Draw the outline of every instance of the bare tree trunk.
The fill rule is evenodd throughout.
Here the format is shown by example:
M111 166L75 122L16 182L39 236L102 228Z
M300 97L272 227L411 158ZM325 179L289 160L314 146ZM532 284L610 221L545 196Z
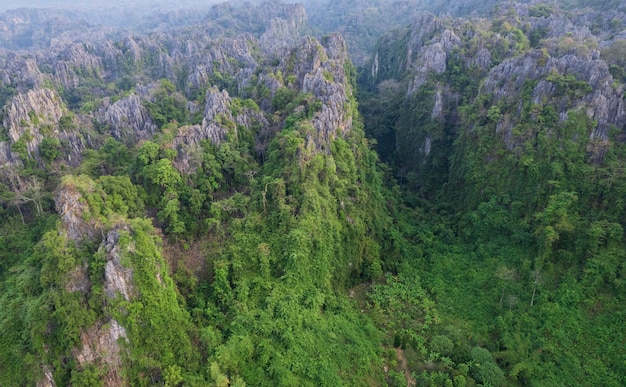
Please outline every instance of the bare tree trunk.
M23 214L19 205L16 205L17 208L21 218L22 224L25 224L25 220L24 219Z
M532 294L530 306L532 307L534 305L534 301L538 284L539 284L540 276L540 271L538 268L535 272L535 277L533 287L533 292Z
M264 191L262 193L262 197L264 212L264 214L267 214L267 201L266 196L268 187L268 183L266 183Z

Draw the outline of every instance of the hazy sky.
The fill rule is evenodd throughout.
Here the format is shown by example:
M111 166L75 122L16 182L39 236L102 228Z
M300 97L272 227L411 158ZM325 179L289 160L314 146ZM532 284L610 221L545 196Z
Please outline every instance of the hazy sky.
M223 1L217 0L0 0L0 11L18 8L39 8L43 7L50 8L64 8L68 9L77 8L87 9L106 8L117 8L121 7L128 8L174 8L204 7Z

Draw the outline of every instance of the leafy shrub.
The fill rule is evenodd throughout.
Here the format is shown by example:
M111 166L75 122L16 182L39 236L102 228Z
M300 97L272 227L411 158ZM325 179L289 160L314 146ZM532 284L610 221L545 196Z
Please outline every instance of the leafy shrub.
M62 131L70 131L76 129L76 124L75 124L73 115L68 115L61 117L59 121L59 129Z
M40 154L45 161L50 162L55 160L59 157L61 149L61 144L59 139L50 137L45 137L41 142L39 146L39 150Z
M431 339L430 348L433 351L445 356L449 356L452 353L454 345L451 339L444 335L436 335Z
M472 361L471 366L472 376L478 381L484 384L488 383L493 386L504 386L506 383L504 372L496 364L492 354L486 349L479 347L472 348L471 355Z
M280 111L284 109L297 95L297 91L284 87L280 87L276 92L272 101L272 109L275 111Z

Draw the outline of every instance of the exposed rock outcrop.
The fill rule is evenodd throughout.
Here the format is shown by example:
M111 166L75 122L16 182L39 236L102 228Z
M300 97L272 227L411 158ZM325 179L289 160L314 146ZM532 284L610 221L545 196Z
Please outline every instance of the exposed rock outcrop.
M78 266L73 270L67 274L66 281L65 289L69 292L80 292L86 295L90 290L92 285L89 279L88 270L88 266L85 262L85 264Z
M91 210L85 200L80 190L76 187L72 181L67 181L61 184L55 195L55 208L61 219L62 223L62 228L70 239L76 242L80 242L84 239L94 239L101 233L102 225L90 215ZM85 189L92 189L88 185Z
M113 318L107 316L95 322L93 326L81 330L79 347L73 349L72 354L80 366L94 365L104 372L103 380L105 386L119 386L125 384L124 377L119 372L122 367L120 340L128 340L125 328ZM62 220L61 227L67 238L73 243L81 243L87 240L93 240L102 233L103 225L94 219L93 212L81 191L93 189L91 179L76 177L77 181L65 180L57 191L55 198L56 208ZM121 296L126 302L134 295L132 270L124 267L121 261L122 253L118 244L121 230L129 230L127 225L121 224L108 231L101 242L99 252L105 255L107 262L104 268L104 281L103 286L105 295L111 299ZM69 292L79 292L85 295L90 293L92 286L89 275L90 270L86 261L70 271L65 280L65 289ZM53 382L53 378L46 378Z
M232 114L229 108L230 102L230 96L226 90L219 91L215 86L207 91L206 96L206 102L202 124L202 129L206 135L206 139L210 140L213 144L219 145L226 137L229 130L234 131L231 134L236 136L236 128L228 127L224 120L232 122L233 118Z
M44 75L40 70L36 61L31 57L25 57L9 51L0 55L0 79L3 84L14 87L19 91L23 92L30 89L39 88L43 85Z
M419 56L419 53L430 39L442 28L442 22L431 13L423 13L417 17L410 27L406 54L406 65L405 69L407 70L411 69L415 58Z
M104 73L102 59L94 54L95 47L87 43L75 43L63 48L58 55L50 64L53 68L52 72L54 80L68 90L80 86L81 78L90 77L100 79L104 78Z
M125 139L130 139L137 140L149 138L157 130L157 126L153 122L147 110L143 105L142 101L139 96L134 93L129 96L121 99L112 103L110 99L105 99L103 106L97 111L96 118L102 125L107 125L111 134L118 140Z
M412 40L413 46L409 46L407 65L416 69L416 73L411 83L409 83L407 94L410 96L426 82L430 74L443 74L447 69L448 56L451 55L454 49L461 46L461 39L452 31L446 28L442 33L432 40L430 44L423 46L418 45L424 38L423 33L419 34L420 39ZM427 30L434 30L438 23L431 21ZM412 58L412 54L416 55L415 59Z
M122 367L122 352L119 341L129 341L125 328L119 324L117 320L106 316L89 328L81 330L80 339L81 346L73 349L72 353L78 363L83 367L93 365L104 372L102 379L105 386L118 386L125 385L124 377L119 372ZM127 229L126 225L121 225L109 231L99 247L106 255L107 263L104 270L104 288L106 296L112 299L121 295L127 302L133 293L132 276L132 270L124 268L121 262L121 255L120 248L117 244L119 239L119 229ZM69 278L66 287L68 291L80 291L87 294L91 286L88 281L87 267L77 267ZM83 285L76 287L77 283Z
M32 138L31 140L26 142L30 154L37 154L37 147L43 137L39 130L41 126L48 125L57 125L64 112L64 105L59 95L52 89L40 89L30 90L24 94L19 94L10 101L6 107L3 126L8 129L8 134L12 142L16 142L28 132Z
M352 129L352 112L349 105L352 91L346 72L346 66L350 66L345 42L340 34L332 34L325 37L319 42L315 39L308 37L304 39L281 64L284 72L295 74L296 85L301 88L302 93L311 93L321 104L319 110L313 115L312 122L315 132L310 139L318 150L329 151L329 142L337 136L343 136Z
M493 61L491 52L485 48L481 48L477 53L475 57L469 59L467 63L467 67L476 67L482 70L488 70L492 65Z
M217 87L211 87L206 94L206 102L204 110L204 117L201 125L193 125L180 128L178 134L172 142L172 147L179 152L174 164L181 173L191 173L195 171L201 160L200 148L202 141L207 140L215 145L219 145L229 136L236 140L238 127L243 127L253 131L259 131L268 126L268 122L259 110L243 105L239 100L236 107L232 107L233 101L226 90L219 91Z
M67 110L60 96L53 90L45 88L29 90L14 97L6 104L3 125L7 133L8 141L0 142L0 161L1 165L9 164L18 165L22 162L21 157L31 157L39 160L39 147L44 137L56 138L64 143L66 148L61 156L69 165L77 165L80 159L80 154L86 145L85 140L78 132L74 119L70 116L65 117ZM13 148L18 141L24 146L26 152L19 155ZM65 125L60 125L61 118L65 118Z
M7 132L8 141L0 142L0 165L9 164L17 165L21 163L20 157L31 157L39 160L39 147L44 137L56 138L64 143L66 148L61 157L70 165L77 165L80 159L80 154L87 145L84 138L78 132L74 116L67 115L67 108L59 95L53 90L44 88L30 90L20 93L11 99L5 107L3 126ZM18 155L12 148L19 141L24 144L27 154ZM64 125L60 125L62 117L65 121Z
M102 378L105 387L113 387L127 385L123 377L120 373L122 366L120 340L127 341L127 336L126 331L114 318L105 324L97 323L90 328L82 332L80 338L82 344L82 348L74 350L74 355L77 361L81 366L94 365L106 373Z
M43 374L43 378L39 381L36 384L37 387L54 387L56 386L50 367L46 365L42 365Z
M433 74L441 75L446 71L448 60L463 43L452 27L447 25L430 13L421 13L408 28L392 32L381 38L378 48L370 65L371 78L374 83L381 82L387 79L399 79L409 72L412 76L407 88L407 97L413 95L429 78ZM472 58L478 65L485 66L485 62L491 63L489 51L484 51L476 58ZM404 47L397 48L398 42L403 42Z
M258 43L252 35L244 34L234 37L225 37L218 40L209 42L205 47L198 47L197 42L207 38L200 37L196 38L195 34L189 36L189 39L184 42L185 46L179 46L172 54L173 64L178 67L186 67L191 69L187 78L188 90L200 90L219 80L216 73L222 77L229 76L236 78L239 90L244 90L248 85L254 71L258 65L253 52Z
M302 35L306 24L306 13L302 4L283 4L284 9L282 13L276 17L271 18L265 31L259 38L260 46L265 52L275 56L279 56L288 52Z
M605 62L569 54L557 58L549 57L539 50L534 50L520 57L512 58L493 68L484 82L484 91L493 95L495 100L522 101L522 89L527 82L536 82L531 94L531 103L540 104L550 101L557 106L557 113L561 120L565 120L570 110L583 110L596 125L590 136L590 142L595 142L596 146L589 148L596 163L601 161L608 145L608 136L611 126L624 131L626 123L623 88L614 88L614 81ZM575 80L584 82L589 88L580 95L560 95L556 85L548 77L555 74L564 77L570 76ZM512 129L513 121L507 116L499 126L507 138L511 138L509 131ZM509 148L516 145L511 142L506 142ZM570 93L577 90L569 90Z
M6 141L0 141L0 166L4 166L13 165L19 163L19 155L11 151L10 144Z
M590 131L587 149L594 163L601 163L610 144L609 135L611 127L623 132L626 122L623 88L611 74L608 63L601 58L598 39L591 31L592 22L579 23L572 20L582 17L560 11L553 6L529 4L509 3L500 6L488 20L476 17L464 19L437 18L430 14L422 14L409 28L392 32L381 39L366 75L372 91L377 92L378 86L387 81L406 80L407 100L416 107L398 119L401 130L395 127L396 148L410 168L419 169L428 155L425 149L433 149L438 142L453 134L448 131L463 127L462 116L456 110L464 97L467 104L477 97L493 99L493 105L507 106L499 115L495 126L509 151L522 143L528 138L512 135L513 128L523 119L523 99L529 98L528 103L538 106L551 105L562 123L567 120L570 112L584 112L594 126ZM524 88L533 85L528 97L524 95ZM425 146L428 138L432 146ZM477 124L473 120L468 126Z
M107 296L111 298L115 298L119 295L123 297L125 301L129 301L134 293L132 280L133 276L132 268L126 268L122 263L122 253L118 244L120 236L120 230L124 230L128 231L128 227L123 224L107 232L106 236L102 243L101 248L107 253L107 262L105 268L105 276L104 289Z

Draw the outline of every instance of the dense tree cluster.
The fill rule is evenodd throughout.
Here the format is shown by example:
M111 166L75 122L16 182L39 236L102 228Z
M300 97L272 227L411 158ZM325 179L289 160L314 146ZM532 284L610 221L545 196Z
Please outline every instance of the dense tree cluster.
M0 167L0 385L31 385L53 379L56 385L275 386L497 386L624 385L625 381L626 251L624 247L626 147L622 127L612 126L595 104L598 95L623 98L624 41L611 23L585 35L557 29L570 22L596 23L560 10L557 5L506 3L486 18L437 18L429 13L383 37L357 73L338 37L304 38L289 49L263 47L263 25L287 26L285 19L250 20L250 12L225 5L211 9L220 31L234 24L242 40L227 34L206 43L211 63L197 53L189 28L157 48L155 36L127 38L106 45L105 71L73 69L79 86L67 89L49 64L42 65L41 85L0 86L0 103L9 104L27 88L50 90L52 114L29 111L0 130L0 151L10 150L11 159ZM378 0L361 3L363 20L344 26L348 34L370 27L372 38L391 26L367 23L382 12ZM398 1L397 12L422 6ZM325 133L318 129L331 120L340 124ZM266 7L277 13L282 4L271 1ZM355 13L330 16L354 21ZM331 18L318 29L334 29ZM591 83L602 77L602 91Z

